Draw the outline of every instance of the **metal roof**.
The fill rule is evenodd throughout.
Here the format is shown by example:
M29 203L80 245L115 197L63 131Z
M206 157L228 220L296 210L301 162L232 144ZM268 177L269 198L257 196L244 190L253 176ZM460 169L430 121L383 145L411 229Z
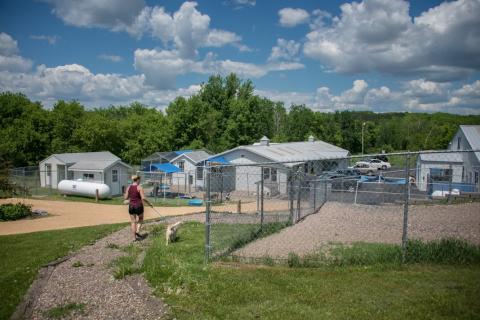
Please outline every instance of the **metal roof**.
M147 157L141 160L143 161L147 161L160 159L161 158L166 158L164 157L170 153L170 152L166 151L168 152L155 152Z
M68 170L77 171L102 171L117 163L121 164L126 167L130 168L131 167L124 163L119 160L109 160L101 161L103 160L99 160L97 161L80 161L69 167L68 166Z
M421 161L438 162L453 162L462 163L463 161L462 153L448 152L442 153L444 152L440 153L420 153L419 157Z
M279 162L284 162L284 165L289 166L293 166L306 161L310 161L326 159L341 158L347 157L349 155L349 151L325 142L323 141L309 141L305 142L275 143L271 143L268 145L255 145L241 146L224 152L215 156L221 156L236 150L246 150L256 154L264 158L268 161Z
M65 163L75 163L83 161L93 162L100 161L116 161L121 159L108 151L102 151L100 152L90 152L76 153L72 153L52 154L58 159Z
M182 157L183 156L190 159L194 164L198 164L197 163L205 160L212 156L211 155L211 154L203 150L199 150L197 151L193 151L191 152L178 155L177 157L171 160L172 161L174 161Z
M479 150L480 148L480 125L460 125L460 130L462 130L464 134L472 149L473 150ZM476 157L480 162L480 152L475 152Z

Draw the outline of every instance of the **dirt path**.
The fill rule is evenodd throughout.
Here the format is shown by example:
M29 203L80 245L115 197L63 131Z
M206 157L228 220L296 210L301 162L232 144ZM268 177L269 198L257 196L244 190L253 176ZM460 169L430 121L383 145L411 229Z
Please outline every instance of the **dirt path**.
M131 243L131 235L127 227L98 241L92 245L84 247L66 260L42 269L39 273L39 277L31 287L22 304L18 308L12 319L48 319L46 313L53 308L73 303L83 305L83 312L75 311L67 315L66 319L161 319L168 311L168 307L159 299L153 296L152 291L141 274L136 274L117 281L113 276L112 262L117 258L127 254L121 249ZM141 266L150 238L143 241L134 243L142 252L137 260L137 264ZM201 221L204 215L199 214L168 219L169 223L176 220L192 220Z
M234 255L249 258L259 258L268 256L274 258L286 258L290 252L295 253L301 256L311 253L323 245L333 242L346 244L354 242L391 243L402 243L403 207L390 205L386 206L354 205L335 202L327 202L318 213L307 217L303 221L276 234L254 242L235 252ZM419 205L410 206L408 235L410 239L431 240L450 237L461 238L476 244L480 244L480 202L454 205L433 205L429 206Z
M0 204L5 203L13 203L20 202L30 204L36 209L46 210L50 215L42 218L30 219L26 219L15 221L0 222L0 235L16 234L40 231L78 227L117 223L128 222L129 218L127 206L64 201L37 200L35 199L1 199ZM156 210L160 212L162 216L176 216L204 212L206 207L187 207L156 207ZM228 204L220 206L213 206L212 209L221 212L237 212L237 204ZM256 212L256 202L242 204L242 213L252 213ZM145 206L145 220L158 218L158 214L154 212L151 208ZM269 205L273 209L288 207L287 201L277 201Z
M80 202L58 201L27 199L3 199L0 203L14 202L21 202L31 204L34 209L46 210L50 216L40 218L3 222L0 223L0 235L14 234L77 227L126 222L129 222L128 207L121 205L111 205ZM196 213L204 211L204 207L155 207L163 216L172 216ZM150 208L145 206L145 220L157 218L159 216Z

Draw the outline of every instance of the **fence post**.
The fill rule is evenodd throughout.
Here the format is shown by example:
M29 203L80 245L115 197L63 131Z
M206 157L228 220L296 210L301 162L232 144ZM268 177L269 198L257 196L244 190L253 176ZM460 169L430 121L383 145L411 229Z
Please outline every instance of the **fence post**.
M261 167L261 190L260 205L260 209L261 219L260 224L261 222L261 228L263 228L264 220L264 169L265 168Z
M315 178L313 181L313 212L317 211L316 210L316 199L317 185L317 181Z
M210 167L206 167L206 195L205 199L206 209L205 224L206 228L205 241L205 264L209 263L210 258L211 242L210 236L211 236L211 184L211 174Z
M411 154L407 153L405 161L405 176L404 199L404 207L403 222L402 245L402 261L404 264L406 257L407 248L408 234L408 220L409 198L409 190L410 186L409 179L409 165L410 155Z
M295 176L297 177L297 204L296 219L297 223L300 219L301 217L301 186L300 175Z
M447 200L449 204L451 202L451 198L452 186L453 173L452 164L449 164L449 169L450 175L449 179L448 196Z
M328 188L328 181L326 177L324 179L324 203L327 202Z
M294 206L293 208L294 202L294 196L293 183L293 179L294 177L293 172L291 172L288 183L289 194L290 210L290 220L293 225L295 223L294 214Z

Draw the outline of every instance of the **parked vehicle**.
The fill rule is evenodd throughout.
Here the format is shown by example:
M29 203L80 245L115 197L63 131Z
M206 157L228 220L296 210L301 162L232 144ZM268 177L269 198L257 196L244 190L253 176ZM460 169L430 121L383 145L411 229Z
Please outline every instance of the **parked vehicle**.
M380 159L376 158L374 159L369 160L370 165L376 167L380 170L386 170L391 168L391 164L387 161L384 161Z
M357 162L356 164L361 163L368 163L372 168L376 168L379 170L386 170L391 168L392 166L389 162L378 159L374 158L376 159L371 159Z
M349 167L349 169L353 169L354 170L360 174L364 174L371 175L378 171L380 169L376 166L372 166L370 163L370 162L363 161L359 161L353 167Z

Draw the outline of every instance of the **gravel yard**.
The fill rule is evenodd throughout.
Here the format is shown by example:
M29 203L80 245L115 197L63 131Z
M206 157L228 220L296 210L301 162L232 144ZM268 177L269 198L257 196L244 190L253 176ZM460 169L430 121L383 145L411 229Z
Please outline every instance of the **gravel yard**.
M333 242L347 244L355 242L387 243L400 244L402 236L403 206L393 205L380 206L347 204L336 202L327 202L317 214L310 215L301 222L278 233L256 241L234 252L235 256L250 258L270 257L275 258L287 258L289 253L295 253L301 256L313 252L322 246ZM475 244L480 244L480 203L467 203L452 205L413 205L409 207L409 216L408 229L409 239L431 240L450 237L461 238Z

